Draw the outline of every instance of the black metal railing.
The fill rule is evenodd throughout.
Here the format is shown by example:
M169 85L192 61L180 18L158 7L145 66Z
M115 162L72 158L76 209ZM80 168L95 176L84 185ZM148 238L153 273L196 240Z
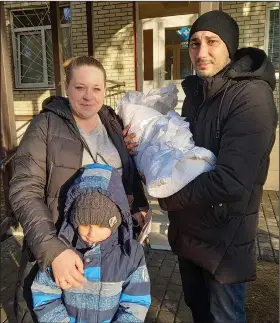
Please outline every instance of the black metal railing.
M107 94L104 103L109 106L115 109L116 105L116 102L122 98L125 92L125 82L121 82L109 80L107 80Z

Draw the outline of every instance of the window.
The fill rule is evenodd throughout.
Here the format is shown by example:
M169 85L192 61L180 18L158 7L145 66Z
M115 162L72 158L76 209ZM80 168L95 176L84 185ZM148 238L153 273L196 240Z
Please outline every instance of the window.
M52 50L52 45L51 24L49 6L42 8L38 8L22 10L15 10L11 11L11 22L12 38L15 73L15 80L16 88L31 88L54 87L54 81L53 59ZM71 28L71 15L70 8L65 6L60 8L60 15L62 38L62 49L64 61L73 56L72 55Z
M267 37L267 53L273 64L276 71L279 73L280 68L279 63L280 58L279 55L280 48L279 43L279 8L269 8L268 10Z
M187 76L192 74L192 67L191 62L188 51L188 41L177 31L182 28L180 27L170 28L166 28L165 31L165 80L178 80L183 79ZM190 28L190 26L186 27L181 27L184 28Z

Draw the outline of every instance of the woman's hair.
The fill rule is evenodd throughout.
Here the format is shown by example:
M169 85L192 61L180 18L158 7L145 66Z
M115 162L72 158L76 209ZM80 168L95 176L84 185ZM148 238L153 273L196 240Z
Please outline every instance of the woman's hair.
M104 76L104 82L106 85L106 72L103 66L98 60L91 56L77 56L79 57L75 57L71 58L64 62L63 66L65 70L66 82L67 86L68 86L71 80L72 76L72 72L74 68L78 68L82 66L94 66L102 71Z

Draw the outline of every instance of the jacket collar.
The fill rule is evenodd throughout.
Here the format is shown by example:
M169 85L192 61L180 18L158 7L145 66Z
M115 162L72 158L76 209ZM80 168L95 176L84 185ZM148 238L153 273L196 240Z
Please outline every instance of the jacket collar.
M231 67L229 63L226 67L213 77L205 78L203 79L196 75L191 75L186 77L182 83L182 87L186 95L192 96L203 95L205 101L206 100L211 99L219 93L224 90L229 80L229 79L226 75L227 70Z

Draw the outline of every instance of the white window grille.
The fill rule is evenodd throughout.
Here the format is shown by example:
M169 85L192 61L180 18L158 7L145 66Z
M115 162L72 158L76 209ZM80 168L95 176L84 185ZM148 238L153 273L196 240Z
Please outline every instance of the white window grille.
M15 69L15 82L16 88L52 88L54 85L54 73L52 47L51 21L50 16L50 9L48 4L44 7L29 8L22 10L11 10L11 25L14 65ZM60 6L60 17L62 37L62 52L64 61L73 56L72 55L71 26L71 12L69 6Z
M280 62L280 53L279 55L280 49L279 40L280 34L279 9L279 5L278 7L268 8L267 15L267 20L266 41L266 51L268 56L271 60L276 71L278 75L277 75L279 78Z

